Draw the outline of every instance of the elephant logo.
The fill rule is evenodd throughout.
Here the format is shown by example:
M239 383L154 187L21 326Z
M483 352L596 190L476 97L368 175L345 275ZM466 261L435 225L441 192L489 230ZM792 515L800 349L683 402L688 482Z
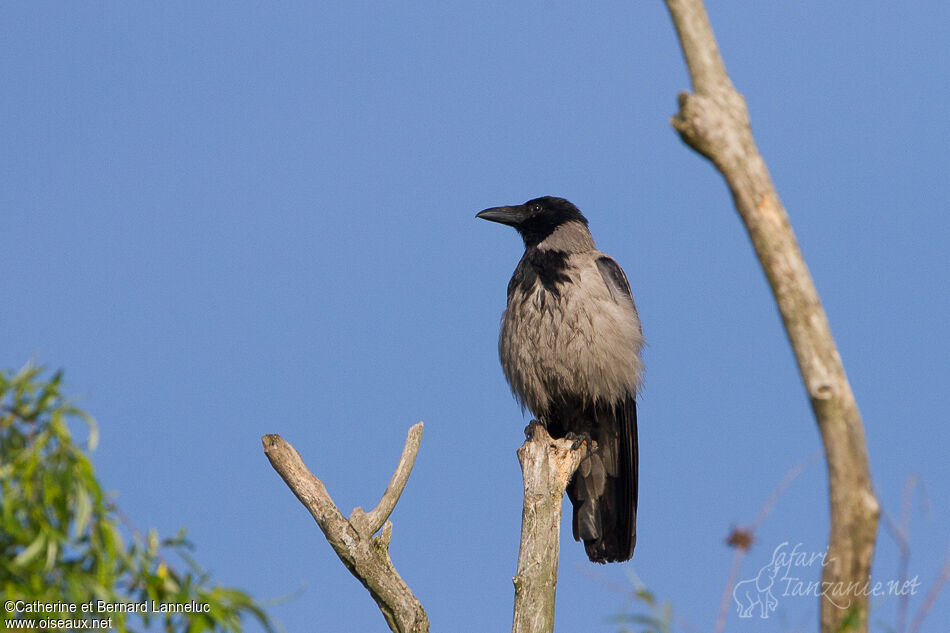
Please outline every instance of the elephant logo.
M733 589L733 596L737 606L737 613L740 618L750 618L757 604L760 608L760 618L768 618L769 613L776 610L778 601L771 591L780 567L773 554L773 560L761 569L756 577L738 582Z

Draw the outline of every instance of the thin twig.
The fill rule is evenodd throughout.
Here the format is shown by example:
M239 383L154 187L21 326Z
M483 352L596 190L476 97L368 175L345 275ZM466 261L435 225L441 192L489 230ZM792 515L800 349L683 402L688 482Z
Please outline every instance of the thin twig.
M407 483L417 455L421 440L423 429L423 423L419 422L408 430L406 442L402 454L385 492L376 507L368 513L364 513L361 507L354 508L349 520L354 523L355 515L364 515L366 523L366 529L369 534L375 534L385 523L394 509ZM356 521L363 521L361 517Z
M909 633L918 633L920 627L924 619L931 609L943 587L950 578L950 547L948 547L945 561L940 574L919 608L909 629Z
M774 508L778 500L797 478L815 463L821 457L821 450L817 450L808 457L801 461L790 469L765 501L759 512L753 521L752 528L755 532L759 529L767 516Z
M907 478L902 495L902 502L900 524L895 523L886 511L882 510L882 522L887 532L891 535L898 547L899 552L898 561L898 579L902 587L906 583L909 572L910 548L910 524L914 489L919 483L919 476L913 474ZM909 606L909 594L902 592L899 597L895 633L905 633L907 624L907 614Z
M714 630L715 633L721 633L724 628L728 614L733 591L735 587L742 562L758 530L781 496L799 476L811 466L821 455L820 449L788 470L763 504L750 526L744 530L744 544L736 546L728 578L724 590Z

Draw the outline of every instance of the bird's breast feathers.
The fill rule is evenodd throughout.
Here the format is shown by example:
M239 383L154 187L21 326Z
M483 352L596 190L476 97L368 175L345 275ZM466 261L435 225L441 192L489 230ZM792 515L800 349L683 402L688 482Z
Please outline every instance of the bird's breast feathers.
M507 379L519 401L536 415L543 415L546 404L567 396L583 394L592 400L609 403L639 390L643 367L639 356L643 341L638 315L623 274L613 260L601 253L526 253L509 286L508 303L503 317L499 345L501 361ZM619 289L617 276L606 273L599 259L609 262L611 272L618 273L624 287Z

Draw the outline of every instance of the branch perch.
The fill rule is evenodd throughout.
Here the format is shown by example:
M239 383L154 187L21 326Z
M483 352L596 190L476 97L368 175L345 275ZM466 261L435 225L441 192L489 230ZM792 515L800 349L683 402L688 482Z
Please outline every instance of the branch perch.
M299 500L309 511L344 565L368 590L383 614L391 630L397 633L426 633L430 626L422 605L396 571L389 556L388 548L392 533L392 524L387 521L407 482L418 451L424 425L421 421L410 429L399 463L386 490L377 506L368 514L357 506L347 520L335 504L323 484L307 467L296 449L277 434L264 435L262 439L265 453L271 464Z
M513 579L515 594L513 633L549 633L553 630L562 500L566 487L589 447L583 445L575 449L571 440L563 439L554 440L540 423L532 421L527 430L529 437L517 452L523 473L524 495L521 540L516 574Z
M857 630L867 631L868 587L880 508L872 490L865 438L861 417L815 286L799 248L787 214L777 194L766 165L755 144L745 100L733 87L725 68L702 0L665 0L680 41L695 93L682 93L679 98L680 110L671 123L685 143L711 161L724 177L774 295L822 436L829 476L831 523L828 557L822 576L821 629L824 633L838 632L846 622L856 625Z

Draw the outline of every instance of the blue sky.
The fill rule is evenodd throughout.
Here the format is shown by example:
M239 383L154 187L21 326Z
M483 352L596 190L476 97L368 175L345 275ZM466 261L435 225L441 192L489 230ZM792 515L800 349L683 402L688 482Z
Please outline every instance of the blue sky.
M722 543L731 526L749 522L784 473L819 448L819 437L769 291L719 174L681 143L667 122L689 80L663 3L415 3L412 8L380 3L185 3L89 5L33 2L0 7L0 236L0 348L6 368L33 361L66 370L68 389L99 421L103 437L94 458L101 478L133 523L169 534L186 525L213 577L265 599L297 594L271 611L291 631L384 631L386 625L362 587L343 569L311 519L265 461L259 437L277 431L294 444L344 509L373 505L386 485L410 424L424 419L426 430L415 470L395 514L392 559L428 610L434 630L485 631L509 627L520 520L520 473L515 455L525 422L497 366L496 340L507 280L522 251L514 231L473 219L479 209L548 194L568 197L586 213L599 248L616 257L629 275L648 340L646 386L640 409L641 487L638 552L628 565L592 566L565 530L558 591L559 631L616 631L608 619L626 607L631 570L698 630L712 630L733 552ZM898 515L905 478L919 474L928 502L913 507L911 571L924 585L911 602L912 614L937 575L950 538L947 297L950 183L947 45L950 11L944 3L745 3L714 3L711 15L733 81L748 100L756 135L813 273L864 417L875 485L886 510ZM820 461L795 481L766 521L739 577L752 578L784 541L820 552L827 535L826 478ZM728 620L732 631L815 630L817 600L784 595L770 619ZM874 578L896 578L896 548L882 531ZM921 630L936 633L950 617L950 600L943 594ZM874 618L893 624L896 601L875 603ZM821 573L814 567L796 570L812 581Z

